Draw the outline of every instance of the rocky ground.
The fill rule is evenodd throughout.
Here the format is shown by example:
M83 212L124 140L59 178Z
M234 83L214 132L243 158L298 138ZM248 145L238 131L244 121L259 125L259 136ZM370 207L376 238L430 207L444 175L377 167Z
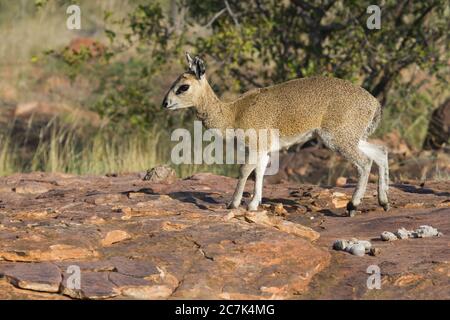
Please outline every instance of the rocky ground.
M225 209L236 183L235 179L207 174L197 174L187 179L156 182L143 180L143 174L80 177L70 175L33 173L0 178L0 299L68 299L72 298L101 299L198 299L367 299L450 299L450 253L450 181L430 182L423 184L392 184L390 194L393 209L383 212L376 204L376 185L370 184L359 215L352 218L344 216L345 206L355 185L345 184L340 187L328 188L289 182L265 185L262 210L256 213ZM443 233L442 237L401 240L386 243L379 240L380 232L395 231L399 228L415 229L421 225L431 225ZM354 238L369 240L381 251L378 255L360 257L332 250L333 240ZM366 283L369 276L366 271L370 265L378 265L381 271L381 289L368 289ZM80 271L80 290L72 281L78 267ZM244 200L248 202L252 186L250 182Z

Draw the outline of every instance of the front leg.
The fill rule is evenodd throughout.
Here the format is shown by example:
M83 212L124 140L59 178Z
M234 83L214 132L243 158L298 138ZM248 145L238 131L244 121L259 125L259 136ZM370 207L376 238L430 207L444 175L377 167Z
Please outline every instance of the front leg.
M254 194L252 199L248 206L248 210L251 211L257 211L258 207L261 202L262 198L263 180L265 171L269 161L270 156L266 153L261 153L258 157L255 173L256 177L255 179L255 183Z
M229 209L238 208L241 202L246 182L249 176L256 166L255 164L242 164L239 170L239 179L231 202L228 206Z

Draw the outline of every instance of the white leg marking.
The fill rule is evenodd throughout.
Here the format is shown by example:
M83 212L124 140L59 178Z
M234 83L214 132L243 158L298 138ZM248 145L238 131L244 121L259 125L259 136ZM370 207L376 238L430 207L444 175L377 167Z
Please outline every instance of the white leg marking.
M263 183L264 173L266 169L267 165L269 161L269 155L266 153L262 153L262 154L258 156L257 166L256 167L255 171L256 177L255 182L254 195L251 202L249 204L248 209L251 211L255 211L258 209L258 205L261 203L262 195Z
M247 164L243 164L240 169L239 172L239 179L234 193L233 196L232 202L230 203L228 207L231 208L238 208L241 202L243 193L245 186L248 177L255 168L255 165Z
M384 147L379 146L369 143L365 141L360 141L358 145L359 149L371 159L376 163L379 169L378 190L378 196L379 202L387 211L388 201L387 193L389 186L389 178L388 159L388 155Z

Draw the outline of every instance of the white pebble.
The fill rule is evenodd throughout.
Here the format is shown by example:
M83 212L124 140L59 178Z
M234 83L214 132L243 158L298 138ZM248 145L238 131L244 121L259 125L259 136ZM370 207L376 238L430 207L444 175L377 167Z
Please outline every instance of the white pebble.
M396 233L395 232L396 236L400 239L406 239L412 237L412 231L407 230L404 228L400 228L402 229L398 229Z
M369 252L372 247L372 245L370 241L364 240L359 240L355 238L351 238L353 239L347 240L342 239L336 240L333 244L333 249L336 250L341 251L345 251L354 255L359 256L364 256L364 254Z
M359 244L363 245L367 253L370 249L371 249L372 245L369 241L365 240L361 240L356 243Z
M385 231L381 233L380 238L384 241L394 241L398 239L396 235L394 233L387 231Z
M354 255L359 256L364 256L366 251L365 247L363 244L359 243L357 243L348 248L347 248L346 252L347 251Z
M437 229L427 225L423 225L416 229L415 232L417 234L416 238L421 238L437 236L439 235L439 233Z
M336 240L333 245L333 248L336 250L345 250L348 245L348 241L344 240Z

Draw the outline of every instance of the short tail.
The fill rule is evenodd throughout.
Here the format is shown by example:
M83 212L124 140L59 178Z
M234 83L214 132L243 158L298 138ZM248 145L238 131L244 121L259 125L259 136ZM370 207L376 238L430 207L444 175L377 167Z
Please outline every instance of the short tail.
M370 135L374 133L378 126L381 120L382 116L382 108L380 104L378 104L377 108L371 122L370 123L366 130L366 133L365 138L369 137Z

